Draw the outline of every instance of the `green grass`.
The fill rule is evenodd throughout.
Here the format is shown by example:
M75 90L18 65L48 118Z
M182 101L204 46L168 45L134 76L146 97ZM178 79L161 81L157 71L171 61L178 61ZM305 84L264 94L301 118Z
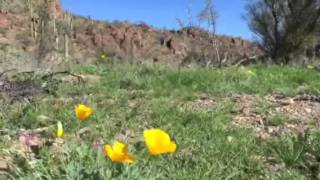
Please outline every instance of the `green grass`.
M279 114L275 114L277 115L272 116L270 120L268 120L267 125L272 126L280 126L282 125L288 121L287 117L284 117L286 116Z
M313 70L296 68L259 65L247 68L255 70L257 76L251 77L247 76L244 69L239 68L215 69L184 69L176 70L163 67L155 67L124 64L116 64L79 67L74 67L74 71L78 73L97 75L101 77L100 83L91 85L80 83L62 83L47 87L53 95L46 95L32 103L17 102L11 105L4 106L0 111L0 129L8 129L10 133L0 140L0 156L13 156L15 168L10 174L11 179L146 179L274 179L307 179L314 176L308 170L301 170L297 164L302 162L300 155L296 162L297 153L293 150L284 155L285 147L292 147L295 142L287 145L285 140L275 142L271 145L256 138L252 130L237 128L231 125L233 114L234 103L228 97L233 94L257 94L262 96L276 93L288 95L294 95L299 93L299 87L304 86L307 92L313 94L319 94L320 82L320 73ZM58 152L48 145L42 148L37 159L24 159L9 148L18 137L14 134L21 129L33 129L43 127L50 127L50 132L42 136L46 138L54 138L57 121L62 121L65 129L65 143ZM132 137L127 138L130 152L138 159L137 163L130 165L115 164L103 155L100 149L93 147L94 141L100 139L107 143L112 143L124 131L132 132ZM142 140L142 134L143 130L152 127L165 129L174 139L178 146L177 153L155 157L149 156ZM217 99L217 107L210 111L186 108L184 104L197 99L202 93ZM79 125L74 115L74 106L81 102L90 105L95 109L94 115ZM285 168L277 172L268 171L265 163L257 157L270 156L286 164ZM79 129L87 126L91 129L79 139L74 135ZM273 123L277 125L283 123L281 117L275 117ZM310 148L315 152L320 152L319 147L315 145ZM72 99L64 102L56 100L63 97ZM261 104L261 110L266 111L267 105ZM49 118L38 118L41 114ZM313 139L309 144L315 144ZM227 140L232 136L232 141Z

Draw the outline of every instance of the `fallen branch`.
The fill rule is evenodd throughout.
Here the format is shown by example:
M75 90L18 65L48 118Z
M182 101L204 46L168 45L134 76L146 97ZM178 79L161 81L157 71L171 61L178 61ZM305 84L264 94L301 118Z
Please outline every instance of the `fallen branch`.
M248 61L251 61L258 58L257 57L256 55L254 56L245 58L240 60L235 64L234 63L233 67L237 67Z
M79 82L84 82L84 80L82 76L78 75L75 74L70 72L71 71L60 71L58 72L53 72L49 74L42 76L42 79L46 79L51 78L56 75L62 74L66 74L77 78Z
M49 132L49 127L43 127L41 128L34 129L22 130L18 131L18 134L40 134L44 133Z
M49 78L51 78L56 75L63 74L69 75L77 78L79 82L84 82L84 80L82 76L75 74L69 71L61 71L57 72L54 72L46 74L41 77L41 79L45 80ZM25 71L17 73L18 74L33 74L36 72L34 71ZM13 71L15 71L18 69L9 69L11 70L7 70L1 73L0 72L0 77L6 73Z
M18 69L13 68L15 69L12 69L6 70L0 73L0 78L5 74L9 72L16 71Z
M44 133L49 132L49 127L44 127L40 128L34 129L29 129L27 130L23 129L18 131L14 131L9 129L2 129L0 130L0 134L2 135L6 134L7 135L15 135L19 134L17 135L28 134L40 134Z

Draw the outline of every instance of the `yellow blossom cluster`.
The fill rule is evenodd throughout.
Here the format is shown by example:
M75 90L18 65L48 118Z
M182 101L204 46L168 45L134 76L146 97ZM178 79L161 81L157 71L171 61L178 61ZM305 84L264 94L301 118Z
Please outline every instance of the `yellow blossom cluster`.
M145 143L149 153L154 156L169 153L174 153L177 147L175 143L171 139L169 135L164 131L160 129L147 129L149 130L144 130L143 135ZM106 156L111 159L112 162L125 163L134 163L136 160L133 155L129 154L127 145L122 143L116 140L113 145L107 144L103 146L103 151ZM92 108L83 104L78 104L75 108L75 114L77 118L80 122L83 121L92 115L94 111ZM59 120L57 130L57 138L60 139L63 137L64 133L63 126Z

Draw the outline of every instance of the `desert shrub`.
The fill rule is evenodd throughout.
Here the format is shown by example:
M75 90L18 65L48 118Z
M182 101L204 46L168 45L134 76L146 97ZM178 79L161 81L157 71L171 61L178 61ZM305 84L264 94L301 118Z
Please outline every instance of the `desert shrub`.
M256 39L267 54L278 64L287 64L291 61L296 61L301 60L301 54L304 54L308 45L313 43L317 29L317 28L320 15L319 0L285 0L281 1L273 0L256 0L248 2L247 8L247 18L250 29L256 35Z

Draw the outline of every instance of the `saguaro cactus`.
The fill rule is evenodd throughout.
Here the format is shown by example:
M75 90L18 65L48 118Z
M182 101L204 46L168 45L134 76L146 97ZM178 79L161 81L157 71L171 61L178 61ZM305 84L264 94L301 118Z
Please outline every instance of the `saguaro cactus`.
M35 40L36 38L36 19L34 15L34 9L32 0L26 0L26 7L28 8L30 21L30 32L31 38L32 36Z
M64 49L65 61L68 62L69 60L69 38L71 35L73 28L73 21L72 23L73 19L72 14L70 12L66 12L64 15L63 22L64 26L63 31L64 29Z
M69 37L66 32L64 35L64 44L65 42L64 47L64 51L65 61L68 62L69 60Z
M55 47L54 32L54 26L56 25L53 25L53 14L50 10L50 0L44 0L37 7L37 13L39 17L38 20L39 21L38 26L38 30L40 31L40 35L39 40L40 40L39 49L39 55L40 57L44 57L47 53L51 52Z

